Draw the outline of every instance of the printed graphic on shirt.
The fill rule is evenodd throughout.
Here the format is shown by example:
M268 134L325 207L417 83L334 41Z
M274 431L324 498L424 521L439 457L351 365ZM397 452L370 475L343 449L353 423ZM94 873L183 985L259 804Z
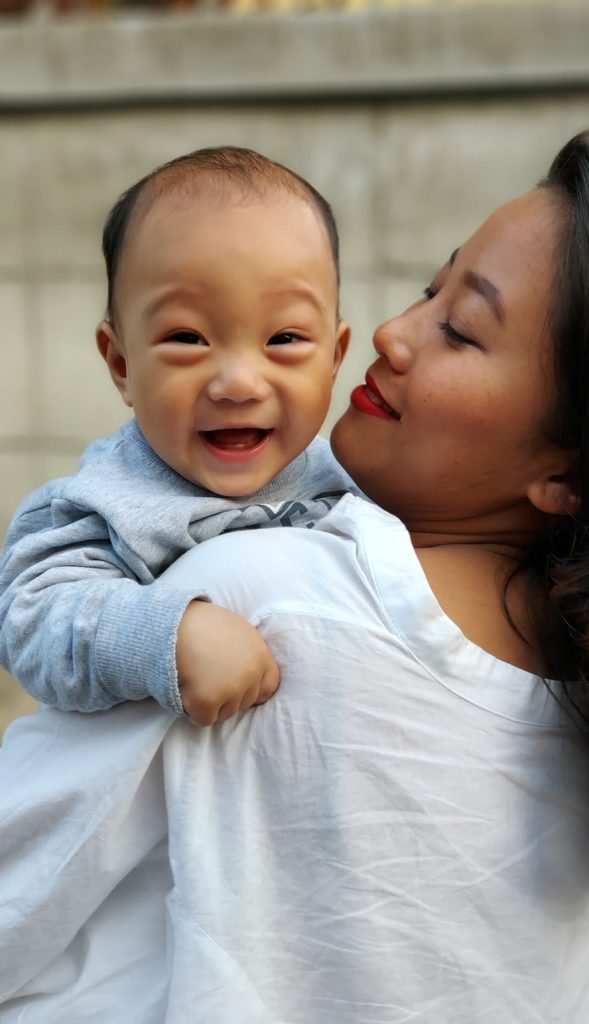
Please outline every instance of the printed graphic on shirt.
M342 490L321 493L309 499L292 499L276 504L255 504L247 506L239 510L239 514L222 532L227 533L239 530L268 528L270 526L299 527L303 526L311 530L316 523L326 515L347 492Z

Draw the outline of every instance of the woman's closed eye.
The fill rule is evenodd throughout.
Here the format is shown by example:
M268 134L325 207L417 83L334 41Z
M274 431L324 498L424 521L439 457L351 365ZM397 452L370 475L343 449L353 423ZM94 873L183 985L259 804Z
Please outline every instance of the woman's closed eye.
M437 325L445 336L448 342L456 347L470 346L476 348L481 348L478 342L471 338L463 334L452 325L449 320L439 321ZM423 289L423 296L426 301L434 299L437 295L439 291L434 282Z
M438 326L449 342L457 346L464 346L481 347L474 340L467 337L459 332L451 325L449 321L438 322Z

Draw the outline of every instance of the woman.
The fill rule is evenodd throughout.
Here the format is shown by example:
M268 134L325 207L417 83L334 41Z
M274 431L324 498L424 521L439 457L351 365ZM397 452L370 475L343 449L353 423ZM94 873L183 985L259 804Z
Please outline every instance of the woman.
M0 958L5 965L2 1024L69 1022L303 1024L434 1022L438 1024L585 1024L589 1014L589 899L587 749L579 723L585 702L583 559L589 465L585 448L589 337L589 142L584 135L563 148L541 188L499 209L443 266L419 302L375 331L377 358L333 434L334 452L377 506L348 495L314 530L268 531L217 538L179 561L156 586L171 586L197 564L213 599L245 614L263 631L282 668L282 689L268 704L211 730L197 731L144 705L87 717L46 712L11 730L3 765L25 778L0 808L16 849L0 856L0 884L14 895L0 922ZM33 829L44 858L32 874Z

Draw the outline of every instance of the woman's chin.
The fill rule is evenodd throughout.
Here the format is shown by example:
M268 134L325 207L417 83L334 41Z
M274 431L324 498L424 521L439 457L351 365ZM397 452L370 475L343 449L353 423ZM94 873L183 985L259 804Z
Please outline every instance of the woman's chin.
M366 497L380 503L375 495L370 493L374 483L374 476L368 471L366 451L359 445L357 432L349 422L347 412L335 423L330 436L330 442L333 454L339 463Z
M348 418L349 410L341 416L332 429L330 436L330 443L334 456L343 468L353 477L353 473L351 465L354 461L351 457L350 444L345 440L348 433L348 426L347 422ZM351 441L354 435L350 435Z

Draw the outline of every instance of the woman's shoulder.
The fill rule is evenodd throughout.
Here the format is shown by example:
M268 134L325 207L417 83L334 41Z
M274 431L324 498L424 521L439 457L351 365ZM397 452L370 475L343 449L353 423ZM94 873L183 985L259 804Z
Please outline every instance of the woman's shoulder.
M445 618L449 634L453 627L471 644L509 666L534 674L539 670L537 651L526 639L528 612L533 602L530 580L525 574L517 575L509 587L509 617L504 600L505 582L513 566L512 562L482 547L459 544L415 548L404 524L397 518L371 503L353 496L345 496L321 525L324 530L338 530L356 538L359 547L364 550L375 581L397 621L403 619L408 627L412 617L420 616L423 621L442 623ZM512 620L522 627L519 633L512 624Z
M407 529L399 519L372 504L351 496L342 499L321 525L326 530L337 530L354 541L356 556L388 620L390 629L422 671L469 702L500 716L541 726L554 719L548 691L539 678L534 649L511 626L503 604L503 593L506 568L491 553L480 555L457 545L416 549ZM530 599L526 578L522 574L509 588L509 610L517 624L523 621Z

